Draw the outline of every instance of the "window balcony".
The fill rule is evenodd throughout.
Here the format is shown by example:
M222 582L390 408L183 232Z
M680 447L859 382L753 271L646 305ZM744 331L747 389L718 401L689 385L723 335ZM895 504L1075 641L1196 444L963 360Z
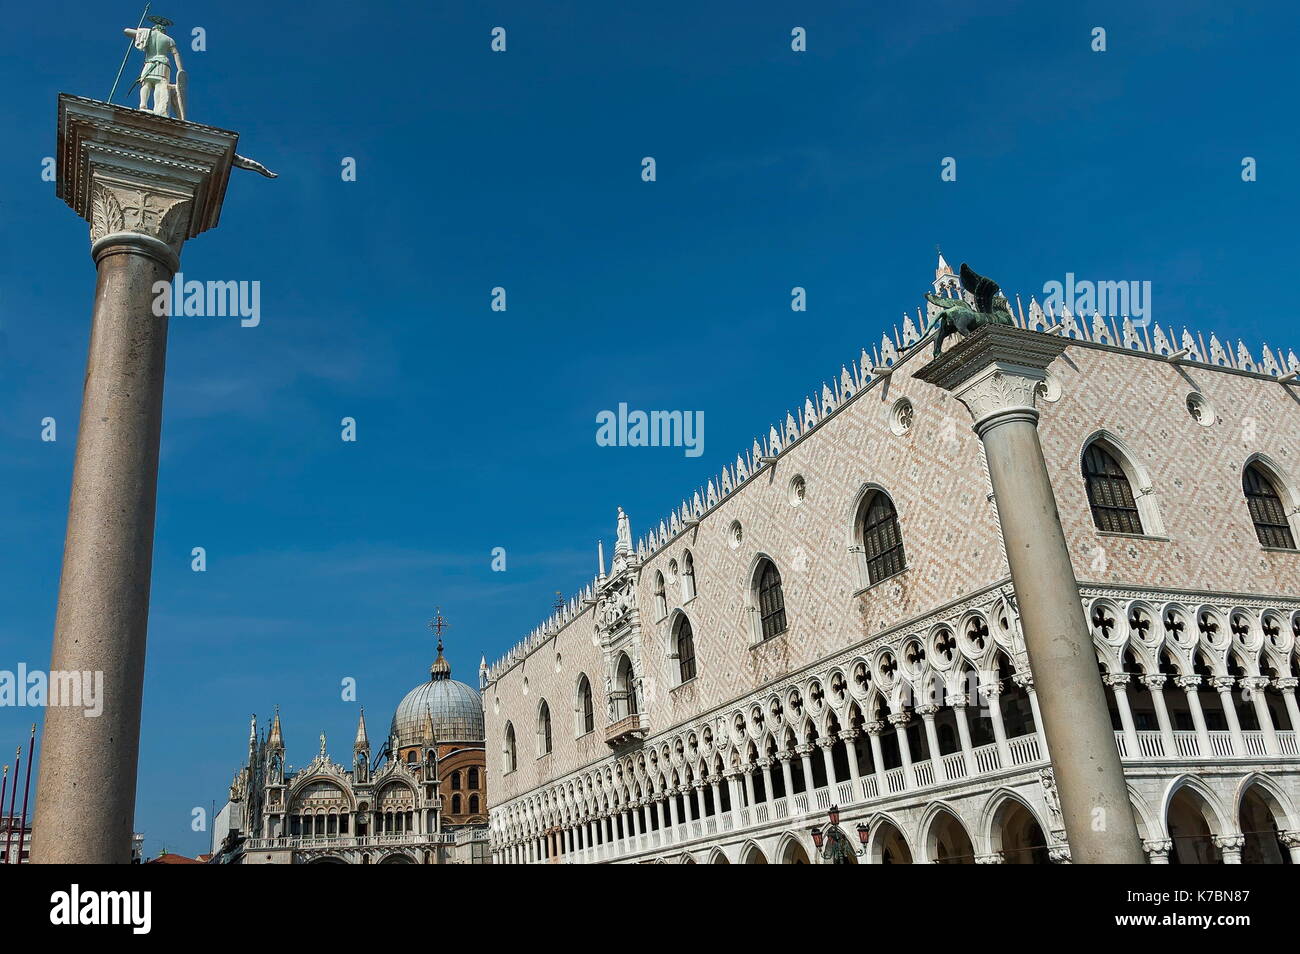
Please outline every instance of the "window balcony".
M646 729L642 713L633 713L608 726L605 732L605 739L608 745L613 748L617 748L635 741L640 741L646 737Z

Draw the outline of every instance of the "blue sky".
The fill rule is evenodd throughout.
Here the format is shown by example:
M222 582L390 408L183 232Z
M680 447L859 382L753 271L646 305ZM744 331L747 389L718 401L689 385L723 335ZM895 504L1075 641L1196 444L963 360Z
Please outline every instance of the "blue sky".
M594 572L596 538L612 539L616 506L627 509L637 536L918 303L932 276L935 244L1026 296L1065 276L1151 282L1153 319L1298 348L1290 310L1277 307L1295 258L1297 134L1293 120L1295 8L1278 3L1237 10L1220 3L933 3L868 9L860 3L480 3L176 3L154 6L172 19L190 77L192 119L241 132L240 151L281 173L275 182L235 171L218 228L187 243L181 259L187 278L261 281L261 324L177 317L170 332L137 820L148 850L205 851L208 835L190 832L191 808L220 802L244 752L248 716L281 705L291 763L305 764L324 729L336 758L348 753L357 705L340 701L340 680L355 677L376 739L403 693L425 677L434 649L424 622L442 605L455 675L474 683L480 654L494 658L546 615L558 589L570 594ZM94 282L87 228L40 177L42 159L53 154L58 92L105 98L141 8L125 4L51 2L11 21L1 40L0 163L0 669L48 666ZM633 408L703 410L705 450L597 447L594 415L625 401ZM0 708L0 752L25 739L33 710ZM807 288L808 313L790 312L792 286ZM191 547L207 548L207 573L190 571ZM493 286L507 288L508 312L488 309ZM358 420L358 442L340 441L342 417ZM489 51L492 27L507 29L507 52ZM794 26L807 28L808 52L789 50ZM957 182L940 181L942 157L957 158ZM58 441L39 440L44 416L58 420ZM657 182L641 181L641 157L657 159ZM1244 156L1258 159L1258 182L1241 181ZM207 51L188 49L193 26L206 29ZM489 568L495 546L507 548L507 572ZM1107 52L1089 49L1095 26L1107 30ZM342 158L356 158L356 182L341 180Z

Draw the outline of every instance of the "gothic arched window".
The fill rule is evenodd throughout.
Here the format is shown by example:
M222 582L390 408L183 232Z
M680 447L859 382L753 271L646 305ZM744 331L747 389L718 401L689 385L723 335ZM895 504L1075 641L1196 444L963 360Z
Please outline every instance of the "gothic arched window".
M515 731L511 722L506 725L503 755L503 774L509 774L517 769L517 752Z
M622 711L618 713L620 719L624 717L636 714L638 710L635 676L631 661L626 654L621 654L616 671L616 689L622 696Z
M660 571L655 574L654 587L654 603L656 610L657 618L661 619L668 614L667 605L665 583L663 575Z
M864 512L861 531L869 583L874 584L898 573L905 569L904 549L896 510L889 496L881 491L875 491L871 495Z
M688 602L696 596L696 584L693 557L688 550L683 557L682 568L682 594L683 602Z
M1143 527L1128 475L1114 455L1095 441L1086 450L1083 457L1082 469L1093 519L1097 529L1107 532L1133 534L1144 534Z
M538 724L538 755L550 754L552 750L552 742L551 719L549 707L546 701L542 700L539 707Z
M1243 473L1243 490L1258 540L1261 546L1273 548L1295 549L1295 542L1284 505L1273 480L1258 463L1252 463L1246 467Z
M761 638L765 640L785 632L787 626L787 622L781 577L774 563L766 559L761 563L756 576L756 585L757 607L759 613Z
M592 732L594 728L594 714L592 692L589 679L584 673L579 677L578 690L577 719L579 736Z
M683 615L678 623L676 635L676 652L678 657L679 683L685 683L696 676L696 662L692 628L689 620Z

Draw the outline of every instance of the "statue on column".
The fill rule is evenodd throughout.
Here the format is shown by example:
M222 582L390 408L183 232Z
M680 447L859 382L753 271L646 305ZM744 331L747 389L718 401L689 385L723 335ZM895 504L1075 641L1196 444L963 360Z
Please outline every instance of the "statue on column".
M966 337L985 325L994 324L1014 325L1006 297L999 295L1000 286L992 280L976 273L964 262L960 268L962 288L974 299L974 308L962 297L953 298L930 293L924 296L936 310L928 330L935 329L934 358L939 356L946 338L956 333Z
M140 76L136 82L140 87L139 110L149 111L148 103L151 92L153 97L152 113L168 117L172 93L176 94L176 106L178 117L185 120L186 76L176 42L165 32L173 22L163 17L149 16L150 28L124 28L123 33L131 38L136 49L144 53L145 59ZM172 84L169 56L176 60L176 82Z

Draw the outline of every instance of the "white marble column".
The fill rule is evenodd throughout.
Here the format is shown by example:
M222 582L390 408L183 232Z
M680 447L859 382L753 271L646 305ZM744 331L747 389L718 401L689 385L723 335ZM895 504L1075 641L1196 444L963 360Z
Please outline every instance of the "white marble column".
M1253 706L1263 737L1267 755L1280 755L1280 749L1271 713L1267 704L1266 691L1271 679L1267 677L1258 676L1243 678L1240 682L1243 694L1248 695Z
M967 713L969 703L965 696L953 696L950 702L955 716L967 777L975 777L978 773L978 765L974 754Z
M1236 683L1235 678L1230 676L1213 676L1210 683L1220 697L1221 706L1228 724L1234 755L1243 756L1247 754L1246 747L1232 691Z
M935 704L926 704L917 707L916 711L921 715L933 773L936 781L945 781L949 780L940 752L935 719L940 707Z
M857 729L849 728L840 731L839 736L845 743L849 774L853 790L853 800L857 802L861 797L858 783L860 775L858 764L858 758L857 741L861 734Z
M1090 630L1083 613L1078 586L1038 434L1035 396L1050 363L1066 350L1068 340L995 323L981 328L916 372L914 377L950 392L967 408L983 446L1030 666L1038 686L1043 736L1051 756L1073 863L1141 863L1145 862L1098 672Z
M1129 673L1124 672L1106 673L1102 681L1110 687L1113 693L1119 715L1129 759L1141 759L1141 753L1127 693L1127 685L1131 678Z
M1209 757L1214 755L1209 737L1202 707L1200 703L1198 689L1202 682L1202 677L1196 674L1175 676L1175 684L1184 691L1197 739L1198 753L1203 757Z
M895 728L902 764L905 788L909 790L917 788L917 784L914 772L910 742L906 731L911 719L910 713L905 711L888 714L888 720Z
M1174 758L1178 757L1176 742L1164 694L1164 687L1168 677L1163 674L1144 674L1140 678L1151 694L1160 731L1164 758Z

